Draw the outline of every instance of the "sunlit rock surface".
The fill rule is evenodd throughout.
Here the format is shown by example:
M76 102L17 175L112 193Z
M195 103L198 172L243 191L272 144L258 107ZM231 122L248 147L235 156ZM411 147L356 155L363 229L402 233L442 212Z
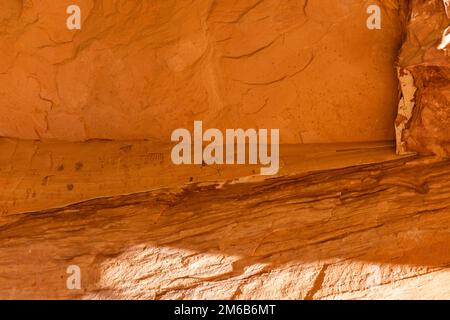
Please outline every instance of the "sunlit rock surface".
M155 139L167 142L173 129L192 126L193 120L203 120L206 126L218 128L280 128L282 143L295 143L390 140L394 138L393 124L398 99L396 74L393 67L401 41L401 26L399 22L397 1L263 0L195 0L148 0L136 1L114 0L83 0L75 2L81 6L82 26L80 31L66 29L66 7L74 2L70 0L22 0L0 2L0 136L35 139L85 140L94 138L115 139ZM366 26L368 4L379 3L382 9L382 30L369 30Z
M82 9L82 31L65 30L66 8L72 1L1 1L0 7L0 135L41 141L0 138L0 298L154 299L450 299L450 161L429 157L396 154L394 142L366 142L394 138L394 121L398 100L398 73L402 95L396 125L399 153L414 151L447 154L448 60L445 29L449 21L442 1L381 1L383 20L381 31L366 29L366 7L374 1L339 0L189 1L78 1ZM280 127L282 143L280 150L280 174L267 179L256 174L260 166L173 166L168 138L174 128L191 126L193 120L203 120L208 127ZM68 288L69 266L80 267L80 289ZM85 140L94 138L115 139L149 138L123 141ZM346 143L310 145L304 143L346 141ZM398 48L405 41L398 61Z
M228 299L258 299L413 298L449 298L448 286L450 257L448 226L450 222L450 164L429 159L396 156L392 145L374 144L349 144L330 146L283 146L281 176L266 180L252 174L252 166L243 166L237 172L228 167L172 167L165 149L148 142L115 142L59 143L27 142L2 139L0 161L1 205L0 230L0 297L5 298L47 298ZM80 266L81 290L68 290L66 269L72 265Z
M166 150L148 143L113 142L61 143L53 144L7 140L0 142L1 201L0 230L0 297L4 298L163 299L239 299L446 298L450 297L450 255L448 227L450 223L450 163L412 156L405 157L395 156L393 145L365 144L328 146L284 147L282 176L266 180L251 176L252 168L243 165L238 172L226 167L171 167ZM81 273L81 290L68 290L66 269L72 265L79 266Z

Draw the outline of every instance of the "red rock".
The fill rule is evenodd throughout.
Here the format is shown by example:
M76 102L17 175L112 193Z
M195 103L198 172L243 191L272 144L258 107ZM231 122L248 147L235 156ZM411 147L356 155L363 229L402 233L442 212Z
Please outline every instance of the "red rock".
M3 1L0 5L0 20L5 31L0 38L0 136L33 139L85 140L94 138L109 139L154 139L170 143L170 133L177 128L191 127L194 120L203 120L206 126L216 128L280 128L282 143L301 143L390 140L394 137L393 121L395 117L398 93L396 76L393 68L401 38L397 1L380 1L383 11L383 30L367 30L366 2L358 0L340 1L321 0L307 1L252 0L242 1L222 0L218 1L156 0L129 1L121 0L96 1L90 0L77 1L81 8L82 30L67 30L66 25L66 8L74 2L70 0L32 0L27 1Z
M366 1L313 0L217 1L151 0L81 0L82 24L80 31L65 29L65 10L72 0L0 1L0 135L25 139L61 139L57 142L0 138L0 298L167 299L437 299L450 298L450 232L450 161L416 155L396 156L393 142L367 142L376 139L393 139L396 127L398 153L418 152L449 155L449 62L446 42L449 10L438 0L380 0L383 15L382 30L366 29ZM207 128L280 128L282 143L279 175L266 179L256 174L260 166L177 165L171 161L169 139L172 129L188 127L195 120L202 120ZM394 124L399 89L394 70L399 46L404 39L397 70L403 98ZM120 139L153 138L148 141L84 141L91 138ZM345 144L304 144L308 142L334 142L346 140ZM71 281L73 271L82 277Z
M401 80L403 92L403 98L400 104L400 110L397 122L397 140L399 153L415 152L436 154L440 156L450 156L450 133L448 129L450 125L450 69L449 46L442 42L447 33L446 29L450 24L449 3L441 0L413 1L410 10L410 17L406 27L407 33L406 39L401 51L399 63L399 75Z

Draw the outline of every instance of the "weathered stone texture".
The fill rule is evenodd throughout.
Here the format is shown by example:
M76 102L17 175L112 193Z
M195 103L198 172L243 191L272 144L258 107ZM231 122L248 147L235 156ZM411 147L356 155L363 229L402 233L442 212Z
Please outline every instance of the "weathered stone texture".
M76 144L52 144L0 140L3 154L0 158L1 182L4 186L0 224L0 298L36 298L235 299L239 299L442 298L449 298L450 232L450 163L424 158L395 156L392 148L380 145L341 146L337 149L310 149L303 168L297 165L305 150L285 152L283 160L291 174L263 181L245 176L246 167L242 173L221 172L222 168L210 167L168 169L166 155L147 157L162 151L148 143L91 142ZM66 286L68 265L78 265L81 269L81 290L68 290ZM333 162L337 169L324 169L320 163L325 158L329 166ZM161 187L161 172L165 172L165 187ZM365 157L365 164L355 165Z
M398 152L403 153L412 152L431 153L446 157L450 155L450 57L449 59L450 49L448 32L450 24L450 2L442 0L429 0L425 1L411 1L406 29L407 33L405 42L402 48L399 63L399 74L402 85L403 97L400 103L400 111L396 121Z
M66 8L73 0L21 0L0 2L0 136L34 139L87 140L92 138L119 139L149 138L167 141L173 129L192 126L193 120L203 120L208 127L225 128L280 128L282 143L294 143L393 140L397 98L397 80L393 66L401 39L397 1L263 0L143 0L137 1L115 0L76 0L82 11L82 27L79 32L66 29ZM383 10L383 30L370 30L366 27L367 5L378 2Z
M25 0L0 2L0 135L20 138L78 140L83 142L58 142L0 139L0 298L271 299L353 299L450 298L450 161L415 155L397 156L392 143L309 145L300 143L388 139L394 138L394 117L398 95L395 63L403 29L406 33L398 65L402 98L396 124L399 154L414 151L449 155L449 63L445 29L449 24L448 9L441 0L379 1L383 14L383 30L366 29L366 6L374 1L286 0L176 0L81 0L83 23L81 32L65 30L66 7L73 1ZM268 180L254 175L259 166L173 166L167 139L174 128L191 126L193 120L203 120L208 128L273 127L282 129L282 141L299 145L281 145L280 173ZM69 290L66 285L68 265L81 267L81 290ZM153 138L149 141L83 141L94 138L120 139Z

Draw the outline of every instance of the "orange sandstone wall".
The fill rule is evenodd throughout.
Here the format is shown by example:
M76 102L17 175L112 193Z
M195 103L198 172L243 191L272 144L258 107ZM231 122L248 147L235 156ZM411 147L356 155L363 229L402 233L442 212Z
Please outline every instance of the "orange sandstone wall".
M398 1L328 0L146 0L138 1L116 0L11 0L0 2L0 136L34 139L84 140L96 138L107 139L153 139L168 142L172 131L180 127L192 127L193 120L204 120L204 126L222 128L280 128L282 143L301 143L382 140L395 138L393 125L398 99L398 86L394 67L401 38ZM368 4L380 4L382 11L382 30L369 30L366 26ZM80 5L82 21L81 30L68 30L66 26L66 8L72 4Z

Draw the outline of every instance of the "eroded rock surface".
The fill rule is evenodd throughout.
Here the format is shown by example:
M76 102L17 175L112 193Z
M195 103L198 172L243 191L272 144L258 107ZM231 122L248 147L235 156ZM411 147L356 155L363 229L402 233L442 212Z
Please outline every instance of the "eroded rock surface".
M399 114L396 121L398 150L399 153L415 152L436 154L440 156L450 156L450 148L450 43L449 34L450 20L450 2L446 0L429 0L425 1L411 1L409 11L409 20L406 27L407 36L401 52L399 63L399 75L402 86L403 97L400 103Z
M2 181L0 232L0 298L13 298L237 299L439 298L450 298L450 255L448 227L450 223L450 163L424 158L395 156L394 149L377 146L348 146L335 150L311 152L309 157L316 169L291 167L290 174L262 181L233 177L215 167L195 168L184 167L184 172L169 171L163 157L147 157L159 153L148 145L113 142L92 142L73 145L2 141L2 150L16 150L11 153L2 152L0 166ZM67 268L74 265L81 269L81 286L79 290L69 290ZM335 169L326 169L316 164L328 156L328 163L343 163ZM161 172L179 181L158 185ZM284 162L295 164L303 153L295 153ZM355 165L372 151L372 162L366 158L366 164Z
M380 143L338 146L281 146L280 175L267 180L255 175L256 166L174 166L169 159L170 146L149 141L56 143L0 139L0 298L272 299L407 298L450 298L450 256L450 162L416 156L395 156L392 145ZM72 1L2 1L0 17L0 135L28 138L76 140L168 137L171 130L200 118L210 127L277 127L283 130L282 142L392 139L397 86L393 68L402 26L408 33L398 66L403 97L397 122L400 152L417 151L447 154L448 60L445 33L448 12L441 1L383 1L383 30L371 31L366 28L366 1L275 1L171 1L78 1L83 11L83 28L77 32L65 30L65 9ZM78 291L67 288L68 266L79 266L82 285Z
M137 1L115 0L81 0L76 2L81 8L82 26L80 31L66 29L66 9L73 0L21 0L17 1L2 1L0 5L0 136L34 139L86 140L92 138L121 139L152 138L167 142L173 129L192 126L193 120L203 120L206 126L218 128L280 128L282 143L388 140L394 138L393 122L395 118L398 95L394 65L401 40L401 25L398 18L398 1L324 0L243 0L147 0ZM382 30L367 30L367 6L377 2L383 10Z

